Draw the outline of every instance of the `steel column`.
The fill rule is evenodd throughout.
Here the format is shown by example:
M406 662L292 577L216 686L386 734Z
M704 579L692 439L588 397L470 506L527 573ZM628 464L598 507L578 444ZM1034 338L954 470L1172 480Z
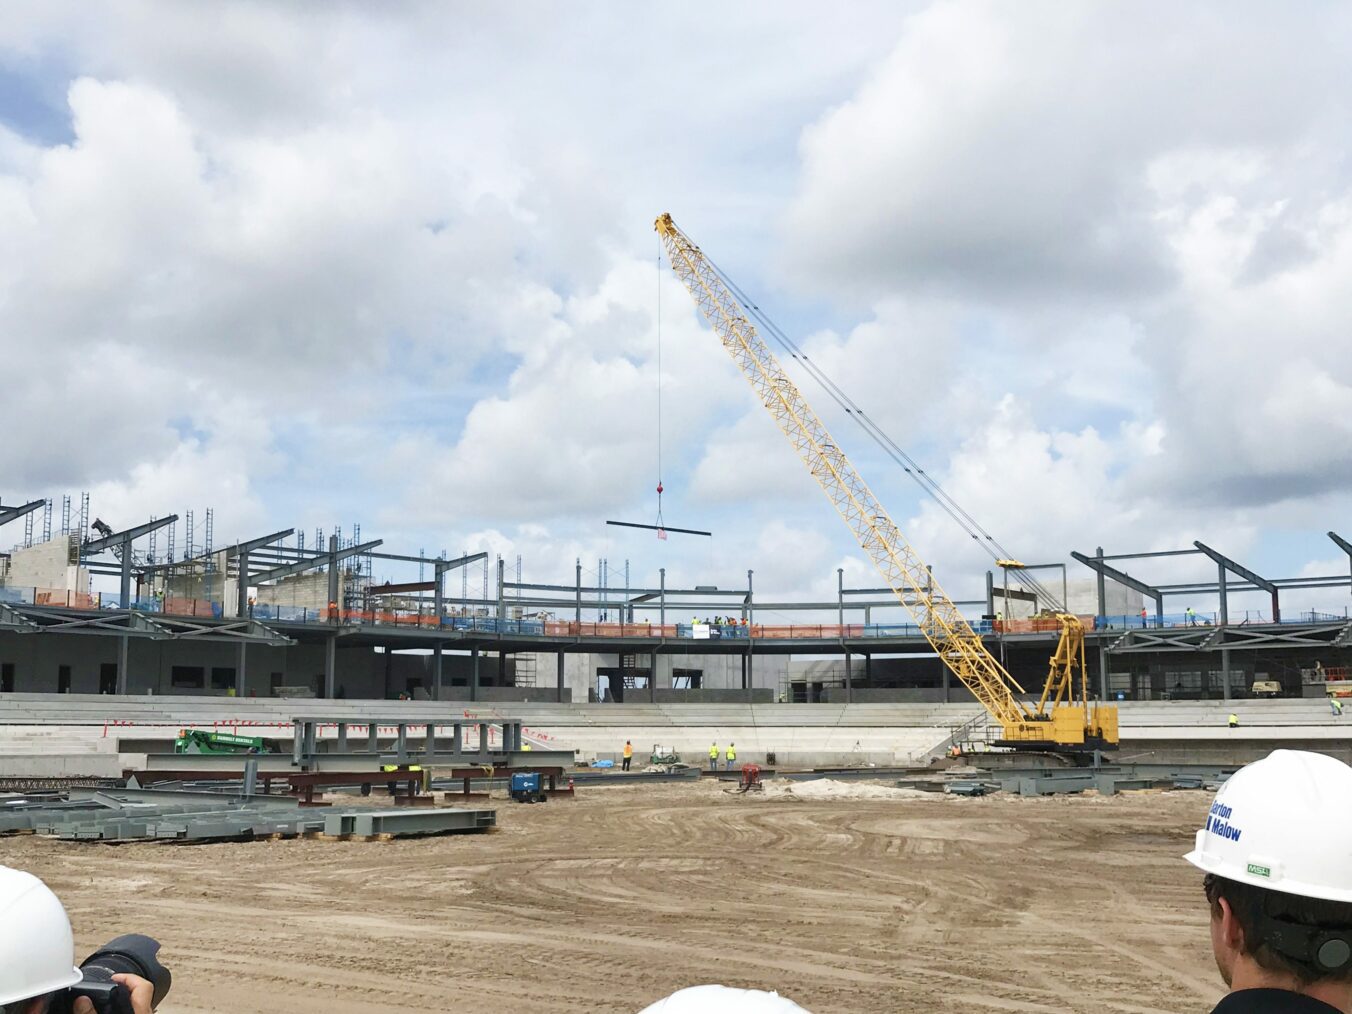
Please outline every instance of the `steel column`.
M326 640L325 665L325 673L323 695L325 699L333 699L335 695L336 683L336 650L337 634L331 634Z
M125 633L119 640L119 656L116 688L119 695L126 695L129 691L129 638Z
M565 681L565 653L561 650L556 652L557 660L557 702L561 704L564 703Z
M1105 574L1102 568L1104 556L1103 547L1099 546L1096 550L1096 558L1099 564L1096 569L1096 583L1098 610L1098 616L1107 616L1106 599L1106 583Z
M844 608L843 604L844 600L843 577L843 568L838 568L837 572L838 578L838 626L844 628ZM842 631L842 637L844 636Z
M338 565L340 561L339 552L339 538L335 535L331 535L329 539L328 582L328 595L329 621L336 624L340 621L341 611ZM325 695L332 698L331 691Z
M238 568L236 606L236 615L240 617L248 616L249 559L249 554L247 550L241 550L237 557L238 563Z
M505 603L504 592L505 570L505 560L499 557L497 564L497 618L500 624L505 618Z
M749 615L747 633L748 633L743 682L749 702L754 698L754 658L754 597L753 570L748 569L747 573L748 583L746 602Z

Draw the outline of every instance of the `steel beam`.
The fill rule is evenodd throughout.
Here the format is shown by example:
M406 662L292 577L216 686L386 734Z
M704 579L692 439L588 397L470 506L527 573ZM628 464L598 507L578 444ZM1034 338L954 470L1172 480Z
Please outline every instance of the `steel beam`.
M1070 556L1100 574L1155 600L1157 619L1163 616L1163 593L1156 587L1147 584L1113 567L1109 566L1097 557L1091 557L1073 550Z
M91 541L82 543L80 550L82 556L93 556L119 545L125 545L151 532L175 523L178 519L178 515L171 515Z
M40 632L42 627L30 619L17 609L5 602L0 602L0 630L9 630L24 633Z
M30 502L21 506L9 507L0 506L0 527L35 511L45 505L47 501L44 499Z
M1280 622L1279 589L1275 584L1199 541L1194 541L1194 546L1218 564L1270 594L1272 603L1273 623Z
M318 557L301 560L295 563L259 573L251 576L251 580L258 584L274 581L313 570L319 567L336 563L357 555L363 555L372 548L383 544L383 540L374 540L362 544L322 555Z
M370 597L381 597L389 595L406 594L412 592L437 591L440 583L436 581L421 581L396 584L387 582L383 585L370 587L367 593Z

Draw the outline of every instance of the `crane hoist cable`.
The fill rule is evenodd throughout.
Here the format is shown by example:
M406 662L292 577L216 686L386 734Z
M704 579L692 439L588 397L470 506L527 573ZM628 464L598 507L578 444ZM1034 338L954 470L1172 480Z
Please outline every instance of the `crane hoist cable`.
M964 508L856 402L790 337L705 253L704 258L722 283L726 285L740 303L771 337L828 395L935 503L1001 566L1013 559L1013 554L1008 550ZM1027 571L1016 567L1005 567L1015 580L1054 611L1063 611L1066 605Z
M657 248L655 268L656 288L656 402L657 424L656 446L657 460L657 483L656 488L657 502L656 523L658 540L666 541L667 537L662 507L663 483L662 451L663 435L662 400L662 313L661 300L662 278L662 243L659 235L657 239Z
M655 525L613 520L607 520L606 525L655 531L659 540L666 541L671 533L713 538L709 531L667 526L664 519L662 497L664 492L663 469L662 354L662 315L661 304L662 268L661 259L663 250L662 241L658 236L656 266L657 297L656 308L656 356L657 378L656 405L657 427L656 452L657 476L656 493L657 497Z

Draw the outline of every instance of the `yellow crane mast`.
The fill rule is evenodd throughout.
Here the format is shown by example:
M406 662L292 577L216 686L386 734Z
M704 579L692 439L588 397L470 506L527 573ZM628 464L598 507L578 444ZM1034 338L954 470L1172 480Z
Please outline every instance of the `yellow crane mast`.
M1072 616L1079 638L1080 685L1078 694L1071 675L1076 655L1071 628L1066 625L1037 711L1031 709L1015 695L1025 691L1001 665L945 593L782 368L715 267L665 212L654 223L671 265L762 402L917 625L934 650L1002 728L1004 746L1071 751L1117 747L1117 707L1090 703L1083 671L1083 629Z

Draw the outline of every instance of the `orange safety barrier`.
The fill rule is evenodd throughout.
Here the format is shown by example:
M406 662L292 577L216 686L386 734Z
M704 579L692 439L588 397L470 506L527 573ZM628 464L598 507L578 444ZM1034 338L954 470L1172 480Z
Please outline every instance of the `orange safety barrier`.
M81 609L91 609L98 608L97 599L93 596L79 592L51 589L38 589L34 588L34 604L41 605L64 606Z
M1011 619L994 621L993 627L996 632L1012 634L1021 633L1055 633L1060 631L1061 627L1060 621L1054 617L1038 617L1026 619ZM1094 616L1077 616L1085 630L1092 630L1094 626Z
M211 601L182 597L166 597L162 602L161 611L166 614L172 615L213 617L213 605Z

